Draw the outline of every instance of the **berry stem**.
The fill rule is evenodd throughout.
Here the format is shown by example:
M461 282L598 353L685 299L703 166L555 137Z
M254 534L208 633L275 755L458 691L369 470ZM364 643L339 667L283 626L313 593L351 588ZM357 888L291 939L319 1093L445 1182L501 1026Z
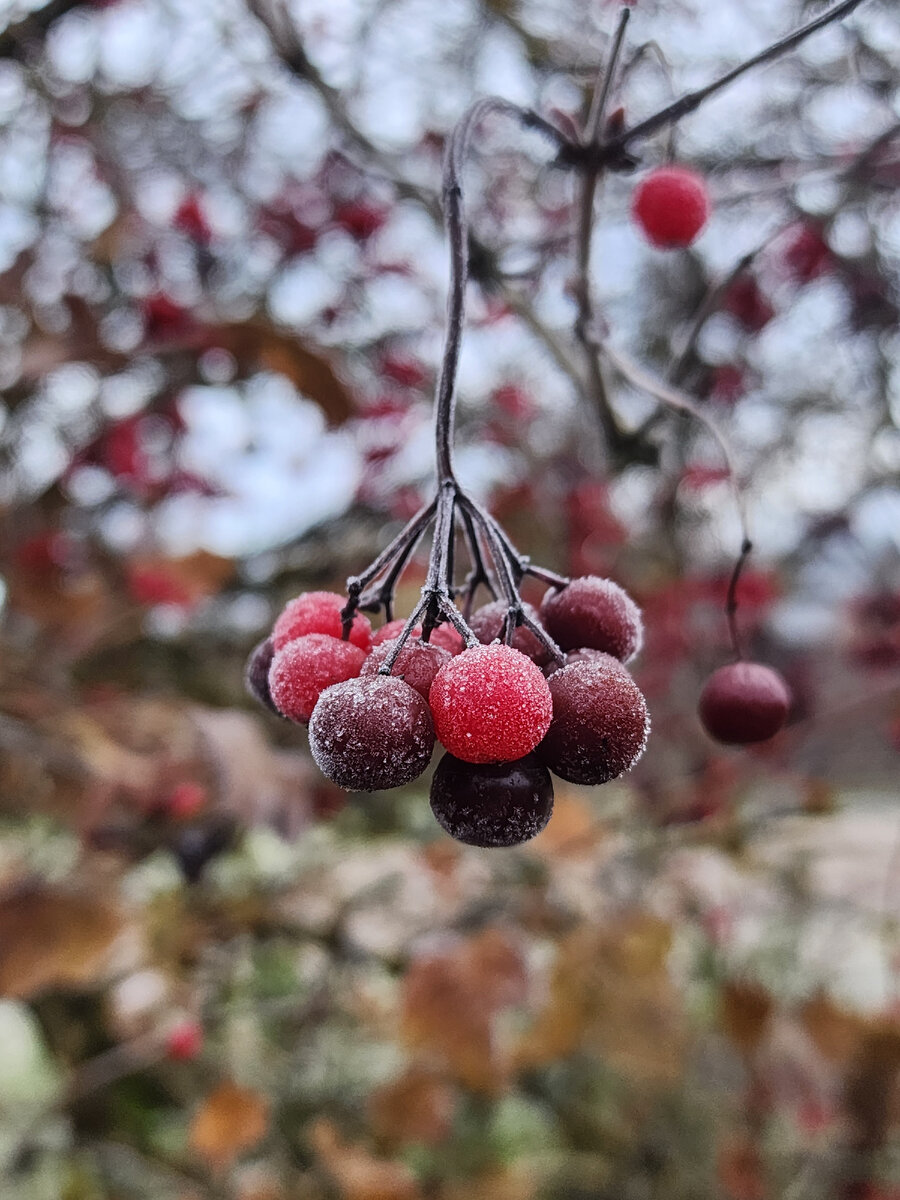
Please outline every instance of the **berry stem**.
M748 558L753 549L753 543L746 537L743 541L730 578L726 598L725 611L732 645L736 659L742 661L744 656L736 620L738 608L737 590L741 574Z
M669 105L629 129L597 145L567 143L560 155L561 164L597 169L605 166L622 169L633 164L628 148L633 141L646 138L697 110L705 101L756 67L762 66L784 55L822 28L849 15L862 4L864 0L845 0L738 65L701 89L684 94Z

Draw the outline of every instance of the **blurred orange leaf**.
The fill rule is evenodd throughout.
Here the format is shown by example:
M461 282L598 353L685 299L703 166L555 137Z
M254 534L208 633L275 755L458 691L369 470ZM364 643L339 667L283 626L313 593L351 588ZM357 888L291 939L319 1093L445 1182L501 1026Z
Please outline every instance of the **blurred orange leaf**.
M666 923L646 913L635 913L605 927L583 924L560 942L547 1005L518 1045L517 1065L527 1068L565 1057L579 1049L596 1050L620 1072L640 1081L663 1082L679 1077L685 1036L681 1004L668 973L667 961L672 932Z
M122 931L122 922L113 908L97 898L53 888L29 887L0 898L0 995L19 998L31 997L48 988L80 988L92 983L102 974L114 943Z
M321 1119L313 1124L310 1134L311 1142L317 1155L337 1186L343 1200L421 1200L421 1193L409 1169L400 1163L377 1159L362 1147L343 1144L335 1127L329 1120Z
M499 930L487 930L441 954L426 956L412 963L403 982L402 1027L408 1044L440 1058L457 1079L477 1091L497 1092L504 1085L508 1072L508 1057L494 1036L493 1019L497 1009L523 1000L527 981L525 965L518 948Z
M412 1067L402 1075L379 1088L370 1096L368 1104L371 1125L376 1137L392 1147L416 1142L435 1144L445 1139L450 1132L455 1108L455 1097L453 1089L447 1082L432 1072L418 1067Z
M258 1144L266 1135L269 1121L269 1104L267 1099L258 1092L241 1087L227 1080L210 1094L192 1120L189 1133L189 1143L193 1151L215 1168L222 1168L232 1163L243 1153Z

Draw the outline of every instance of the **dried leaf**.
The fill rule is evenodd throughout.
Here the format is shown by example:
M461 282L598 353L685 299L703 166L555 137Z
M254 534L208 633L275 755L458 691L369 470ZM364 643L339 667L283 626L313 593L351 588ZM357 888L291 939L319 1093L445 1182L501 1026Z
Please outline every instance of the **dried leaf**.
M759 1045L765 1033L773 1007L772 998L763 988L750 983L729 980L723 988L720 1003L720 1019L724 1033L744 1055L751 1055Z
M192 1120L189 1133L189 1144L194 1153L206 1160L211 1167L220 1169L231 1164L243 1153L258 1144L266 1136L269 1120L269 1101L258 1092L241 1087L227 1080L210 1094Z
M585 801L575 790L555 784L555 792L553 818L530 846L533 851L549 858L579 857L589 853L605 837L605 830L598 824L596 815Z
M437 1144L449 1136L455 1108L455 1095L452 1087L443 1079L432 1072L419 1067L412 1067L397 1079L379 1088L370 1096L368 1104L371 1126L375 1135L390 1147L396 1147L411 1143Z
M402 1026L405 1039L411 1046L439 1057L458 1080L475 1090L494 1093L503 1087L509 1071L508 1056L494 1036L493 1021L498 1009L523 1000L527 982L524 960L516 947L502 931L487 930L443 953L422 958L412 963L404 980Z
M105 971L114 945L123 929L121 919L111 906L97 898L60 889L31 887L22 889L0 900L0 995L17 998L31 997L49 988L83 988L97 981Z
M421 1193L410 1171L403 1164L377 1159L362 1147L343 1144L334 1125L325 1119L320 1119L311 1127L310 1136L314 1150L336 1185L343 1200L421 1200Z
M560 943L547 1005L529 1032L523 1037L516 1056L518 1065L525 1068L554 1061L581 1049L599 1052L610 1064L632 1079L660 1083L676 1079L681 1071L685 1033L680 1002L666 967L671 935L669 925L646 913L638 913L603 928L584 923Z

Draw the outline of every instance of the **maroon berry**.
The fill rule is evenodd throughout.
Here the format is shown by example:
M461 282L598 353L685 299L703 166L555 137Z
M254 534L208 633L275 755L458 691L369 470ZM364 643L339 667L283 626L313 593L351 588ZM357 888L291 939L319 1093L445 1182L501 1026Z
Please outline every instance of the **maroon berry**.
M538 758L554 773L568 782L589 785L599 785L616 778L633 767L644 751L649 733L649 717L644 697L626 670L618 663L583 661L560 669L548 680L553 702L553 719L547 734L537 751Z
M595 576L585 576L574 580L561 590L550 590L545 594L541 607L541 619L548 634L566 651L585 648L601 650L625 662L632 658L640 649L643 637L643 629L640 611L629 595L613 581Z
M504 600L498 600L483 606L474 612L469 621L470 626L482 644L488 644L500 638L509 606ZM511 645L540 666L544 666L551 658L550 652L535 634L523 625L516 628ZM524 603L523 608L528 617L535 622L539 621L537 612L530 604Z
M358 646L327 635L313 633L294 639L275 654L269 674L269 688L273 703L281 714L298 723L308 723L321 692L332 685L358 676L365 660L365 654Z
M311 754L323 774L342 789L356 791L374 791L397 787L415 780L428 767L436 737L427 704L420 694L402 680L393 676L375 675L336 684L322 693L312 715L309 730Z
M702 689L699 704L699 716L704 727L711 737L724 744L747 744L768 740L782 728L787 718L791 700L787 684L777 671L762 664L750 662L738 662L720 668L711 675Z
M256 700L278 716L282 715L273 702L269 688L268 676L275 650L271 638L266 638L257 645L249 656L245 667L244 678L245 689Z
M427 702L432 682L439 669L452 658L449 652L436 645L423 643L418 638L410 638L404 645L394 663L391 674L402 679L417 691ZM376 674L396 644L397 638L375 647L363 664L361 673L362 677Z
M680 166L657 168L643 180L635 191L632 208L634 218L651 244L659 248L679 248L689 246L697 237L707 222L710 212L710 202L705 179L693 171Z
M617 667L628 675L627 670L619 659L603 651L587 648L580 648L566 654L565 663L560 664L552 660L544 669L544 673L548 678L564 667L575 663L597 661L612 667Z
M512 761L528 754L538 745L550 725L552 706L548 685L539 668L522 653L501 643L467 649L441 668L435 678L429 697L438 738L451 753L467 762L487 763Z
M385 624L373 633L371 644L373 648L391 640L396 639L405 627L406 623L406 619L395 619ZM414 627L412 636L417 637L421 637L422 630L420 624Z
M448 753L443 756L433 776L430 797L432 812L443 829L459 842L480 847L505 847L521 844L539 834L549 821L553 807L553 789L549 771L532 755L513 762L493 764L470 764Z
M272 640L276 651L280 650L291 641L308 634L322 634L337 638L342 638L341 611L346 603L345 598L335 593L319 591L301 594L287 604L275 623L272 633ZM350 642L368 653L371 643L371 624L363 613L355 613L349 637Z

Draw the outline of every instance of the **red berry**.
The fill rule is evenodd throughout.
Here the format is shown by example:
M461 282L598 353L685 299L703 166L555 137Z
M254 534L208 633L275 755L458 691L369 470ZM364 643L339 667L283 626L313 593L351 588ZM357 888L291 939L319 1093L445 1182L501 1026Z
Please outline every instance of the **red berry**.
M404 645L393 666L391 674L403 679L427 701L433 680L439 669L452 658L449 652L434 644L426 644L415 638L410 638ZM396 638L375 647L363 664L361 673L362 677L376 674L396 644Z
M406 624L406 619L396 619L387 623L374 632L371 645L373 649L378 646L397 638L404 628ZM416 625L413 630L412 636L420 638L422 631L421 625Z
M401 786L417 778L427 768L434 746L434 729L427 703L417 691L395 676L374 675L337 684L324 691L314 709L309 729L311 754L323 774L344 790L374 791Z
M244 678L245 690L258 702L278 716L282 715L273 703L270 692L268 677L275 651L270 637L258 643L250 655L245 666Z
M627 670L619 659L605 652L589 648L581 648L567 653L565 664L558 664L552 659L544 669L544 673L548 677L554 674L564 666L571 665L575 663L596 661L611 666L615 666L627 674Z
M553 703L553 719L546 737L537 750L538 758L560 778L572 783L598 785L616 778L633 767L645 749L650 725L646 702L630 675L621 665L594 660L575 663L556 672L548 681Z
M481 643L488 644L500 638L503 625L509 607L506 601L498 600L483 606L473 613L469 623ZM545 665L551 658L550 652L534 633L524 626L519 626L514 633L512 646L541 666ZM539 620L537 611L527 602L523 607L528 617L535 621Z
M197 782L185 781L176 785L169 794L166 804L166 809L171 817L178 820L188 820L196 816L206 805L208 801L207 789Z
M280 650L289 642L307 634L325 634L340 639L342 635L341 611L346 603L345 599L336 593L318 591L301 594L287 604L275 623L272 633L272 639L276 651ZM368 653L371 643L371 624L363 613L355 613L348 640Z
M448 753L443 756L434 774L430 795L432 812L443 829L459 842L480 847L503 847L521 844L539 834L550 819L553 807L553 789L549 772L534 756L498 764L471 764Z
M719 668L711 675L702 689L699 704L699 713L702 724L711 737L725 744L746 744L768 740L782 728L787 718L791 700L789 689L781 675L770 667L758 663L739 662Z
M444 623L431 631L429 638L429 643L447 650L453 656L460 654L465 648L466 643L461 634L449 623Z
M689 246L697 237L707 222L710 212L710 202L705 180L698 173L682 167L663 167L655 170L642 181L635 191L632 209L634 217L649 241L658 248L676 248Z
M293 721L306 724L309 720L320 694L332 685L358 676L365 660L365 654L358 646L324 634L313 633L294 639L274 655L268 679L271 698L279 712Z
M171 1059L178 1061L189 1061L195 1059L201 1051L204 1039L202 1026L197 1021L185 1021L175 1027L168 1033L165 1044L167 1056Z
M436 674L429 698L438 738L451 753L467 762L481 763L508 762L525 756L536 747L548 729L552 714L550 691L540 669L521 652L501 644L473 647L454 658Z
M640 611L627 593L613 581L595 576L585 576L575 579L561 590L550 590L545 594L541 607L541 618L545 629L564 651L586 648L601 650L625 662L639 651L644 636Z

